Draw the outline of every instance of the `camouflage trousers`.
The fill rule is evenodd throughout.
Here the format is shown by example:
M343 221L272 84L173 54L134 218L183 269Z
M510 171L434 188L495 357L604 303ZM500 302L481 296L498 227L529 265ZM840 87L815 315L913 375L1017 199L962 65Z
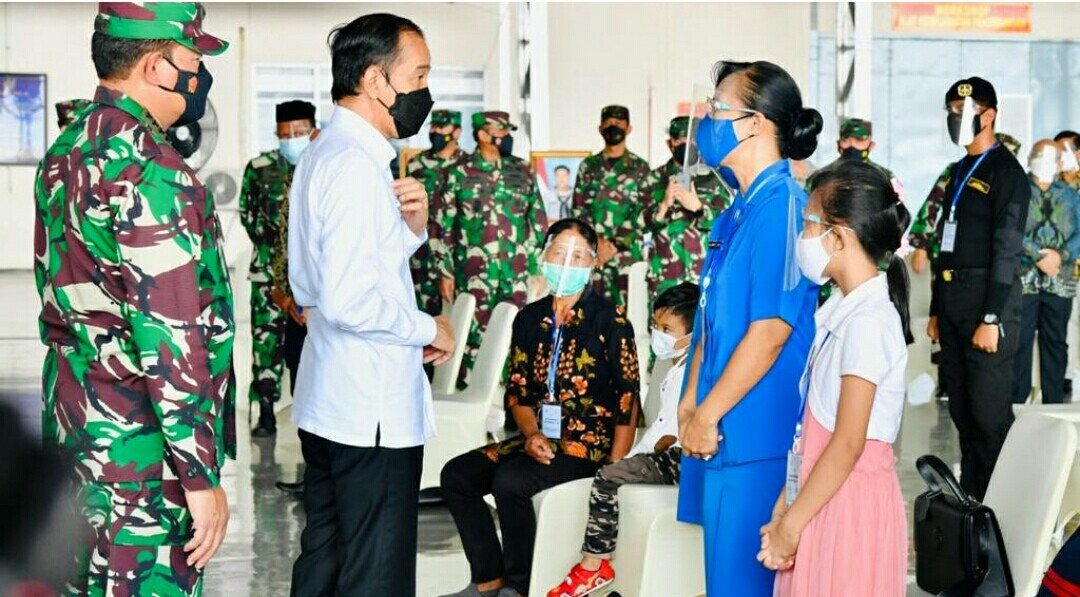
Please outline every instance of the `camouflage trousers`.
M284 335L288 314L279 308L272 298L273 283L269 282L252 282L251 295L252 343L253 348L252 371L252 380L249 389L249 401L256 402L263 399L275 402L281 398L284 369Z
M509 302L520 308L524 307L527 294L527 275L523 274L519 281L514 281L512 287L502 288L493 293L488 287L468 288L467 291L475 297L477 305L475 318L471 324L462 360L462 364L457 384L458 389L462 390L468 385L470 377L482 340L482 334L486 330L493 311L497 305L503 302Z
M441 314L443 309L443 304L438 285L441 276L433 265L430 249L426 243L419 248L410 260L410 267L416 292L417 302L419 309L432 316L437 316Z
M603 266L598 267L593 276L593 289L602 296L610 300L617 306L624 306L627 287L627 279L620 271L621 267L617 257Z
M79 556L75 573L65 590L66 595L85 595L92 597L163 596L199 596L202 591L202 573L187 564L183 545L192 538L192 522L181 484L174 476L163 480L114 483L89 482L82 485L79 497L83 516L89 524L85 549Z
M651 452L636 455L602 467L595 475L590 494L589 514L582 551L586 555L609 559L615 550L618 532L618 489L625 484L678 485L682 449L674 447L660 453Z

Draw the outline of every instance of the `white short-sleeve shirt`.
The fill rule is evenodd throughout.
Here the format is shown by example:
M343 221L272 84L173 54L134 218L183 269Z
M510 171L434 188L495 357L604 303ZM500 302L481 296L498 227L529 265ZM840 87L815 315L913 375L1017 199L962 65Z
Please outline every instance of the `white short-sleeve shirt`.
M856 376L876 384L876 390L866 438L894 444L899 432L906 391L907 346L899 314L890 299L886 274L881 273L857 287L847 296L837 292L816 313L817 332L805 375L809 376L807 403L816 420L829 431L834 431L839 404L842 376Z

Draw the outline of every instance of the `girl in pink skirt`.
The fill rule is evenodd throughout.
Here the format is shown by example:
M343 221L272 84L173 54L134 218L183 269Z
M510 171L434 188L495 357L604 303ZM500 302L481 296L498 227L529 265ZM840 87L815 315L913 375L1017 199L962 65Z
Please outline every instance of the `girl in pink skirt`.
M895 467L896 459L892 445L898 435L904 403L907 347L910 340L906 267L894 253L911 218L886 174L875 166L859 160L843 160L818 173L812 180L805 229L795 249L801 271L818 285L833 281L832 297L816 313L817 331L802 382L805 415L789 453L788 481L775 506L771 522L762 528L762 547L757 559L777 572L775 595L782 597L903 597L906 592L907 550L906 515Z

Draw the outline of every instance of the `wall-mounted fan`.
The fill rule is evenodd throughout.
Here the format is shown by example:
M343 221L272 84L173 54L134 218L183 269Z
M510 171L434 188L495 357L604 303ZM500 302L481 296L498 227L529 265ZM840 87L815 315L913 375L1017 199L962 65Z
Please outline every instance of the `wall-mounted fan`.
M229 173L224 171L217 171L210 174L205 180L205 184L208 190L212 194L215 204L220 207L232 204L236 199L238 195L238 185L235 177Z
M198 171L208 162L216 146L218 131L218 126L216 112L212 103L208 99L206 109L202 118L193 123L168 129L167 136L173 146L184 158L186 162L193 170Z

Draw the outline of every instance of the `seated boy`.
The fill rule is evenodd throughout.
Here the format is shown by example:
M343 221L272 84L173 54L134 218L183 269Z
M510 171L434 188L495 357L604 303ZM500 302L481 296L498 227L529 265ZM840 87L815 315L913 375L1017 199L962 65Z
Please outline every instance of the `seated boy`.
M574 566L561 584L548 592L548 597L582 597L612 583L615 575L610 560L615 549L618 529L618 488L625 484L677 485L679 478L681 450L678 444L677 410L681 395L689 345L700 292L696 284L685 282L660 294L654 302L651 346L657 360L670 359L674 362L661 385L661 407L657 418L647 429L641 439L623 460L602 467L595 476L590 494L589 515L582 549L583 557L580 563Z

